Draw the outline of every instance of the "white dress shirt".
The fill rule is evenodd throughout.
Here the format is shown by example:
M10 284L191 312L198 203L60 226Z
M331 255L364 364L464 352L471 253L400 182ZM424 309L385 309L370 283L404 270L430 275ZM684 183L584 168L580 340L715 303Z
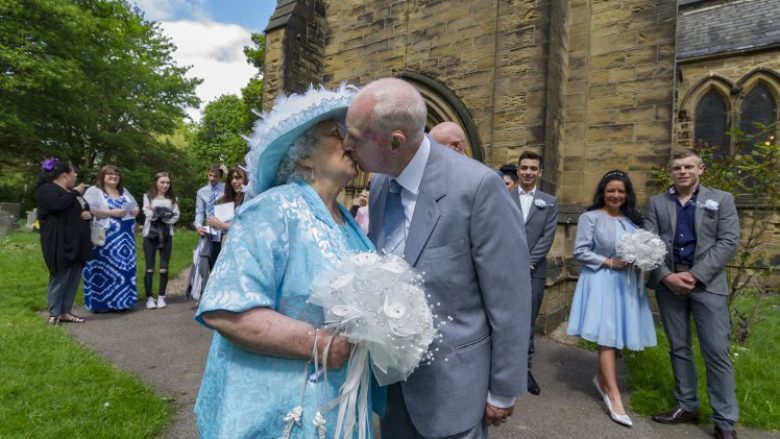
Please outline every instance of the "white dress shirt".
M531 204L532 204L536 189L535 185L529 192L525 192L519 185L517 188L520 204L524 222L526 222L530 211Z
M412 159L403 170L394 180L402 187L401 194L401 201L405 217L404 226L405 236L408 236L408 232L415 208L420 186L430 152L430 143L427 137L424 137L423 141Z

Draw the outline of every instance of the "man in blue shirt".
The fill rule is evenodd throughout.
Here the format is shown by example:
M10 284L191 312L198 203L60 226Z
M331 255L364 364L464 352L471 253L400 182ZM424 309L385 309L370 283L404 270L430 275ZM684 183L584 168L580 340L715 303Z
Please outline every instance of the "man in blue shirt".
M210 166L207 173L208 177L208 184L198 190L196 196L196 205L194 226L201 236L208 235L212 244L212 250L210 254L209 263L210 268L213 268L214 264L221 249L221 245L222 231L206 225L206 220L210 217L214 217L214 207L218 199L224 195L224 184L221 180L225 174L223 165L214 164Z
M671 248L665 264L652 272L649 283L656 291L659 312L670 346L670 356L675 379L674 397L678 402L677 406L669 411L653 416L654 421L670 424L685 422L698 422L697 379L691 344L690 316L695 322L707 371L707 384L709 399L713 410L714 436L718 438L737 438L735 427L738 417L733 368L729 356L730 325L728 303L729 289L724 269L737 250L740 232L739 219L732 194L702 186L699 180L705 169L700 157L692 150L683 150L673 155L670 164L671 177L673 185L667 192L651 197L648 206L645 227L658 235Z

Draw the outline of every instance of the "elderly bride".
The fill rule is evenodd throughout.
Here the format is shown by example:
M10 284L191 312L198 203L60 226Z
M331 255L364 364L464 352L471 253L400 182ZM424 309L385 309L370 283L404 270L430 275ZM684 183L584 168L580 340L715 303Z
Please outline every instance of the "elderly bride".
M242 206L232 224L225 247L220 255L201 300L195 319L215 330L195 409L198 432L203 439L233 437L276 438L283 437L306 438L319 437L318 424L331 437L336 413L325 406L339 396L339 390L347 375L346 365L352 346L344 337L319 329L323 324L323 308L307 302L315 278L352 252L372 250L372 246L348 211L335 200L346 185L357 173L356 165L343 149L344 129L343 120L356 89L343 85L339 90L311 89L304 94L283 98L256 124L247 158L250 181L257 196ZM384 391L372 385L369 410L384 404ZM315 372L315 363L327 363L327 379ZM329 343L327 358L322 354Z

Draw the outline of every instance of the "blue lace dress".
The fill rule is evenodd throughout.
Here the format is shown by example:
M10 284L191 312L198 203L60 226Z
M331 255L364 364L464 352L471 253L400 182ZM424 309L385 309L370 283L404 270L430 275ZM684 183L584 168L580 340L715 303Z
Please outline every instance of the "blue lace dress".
M604 266L603 262L608 258L616 258L615 245L623 234L632 232L638 228L629 219L612 217L601 210L594 210L583 214L578 223L574 253L574 257L583 264L572 302L567 333L571 335L576 335L600 345L622 349L639 350L656 345L656 333L646 292L639 272L631 269L614 270Z
M243 204L233 222L226 242L207 284L195 317L203 324L202 314L209 311L226 310L238 313L259 307L266 307L319 328L323 322L322 308L307 303L313 279L352 252L373 250L372 245L343 206L339 206L347 224L341 226L337 224L316 192L305 182L294 182L271 189ZM327 385L321 379L313 381L303 379L314 370L306 367L306 361L265 356L242 349L215 332L213 338L195 407L198 434L203 439L230 438L257 438L280 439L285 428L285 416L304 399L301 423L292 430L291 438L318 438L312 419L319 407L336 398L347 374L347 367L327 372ZM384 392L375 387L371 389L375 411L384 403ZM324 414L330 438L336 423L337 409Z
M104 246L93 246L93 258L86 263L84 273L84 297L85 307L94 313L134 308L137 303L136 258L136 249L134 233L135 219L108 218L100 221L105 225L109 225L106 229L106 240ZM118 209L133 201L124 194L115 199L101 191L108 209Z

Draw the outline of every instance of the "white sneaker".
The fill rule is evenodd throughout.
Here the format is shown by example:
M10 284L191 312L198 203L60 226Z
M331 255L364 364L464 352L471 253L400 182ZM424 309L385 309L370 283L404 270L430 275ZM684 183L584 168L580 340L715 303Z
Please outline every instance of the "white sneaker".
M164 296L158 296L157 303L157 308L164 308L167 306L165 300Z
M153 297L149 297L147 300L146 307L148 309L153 309L157 308L155 301Z

